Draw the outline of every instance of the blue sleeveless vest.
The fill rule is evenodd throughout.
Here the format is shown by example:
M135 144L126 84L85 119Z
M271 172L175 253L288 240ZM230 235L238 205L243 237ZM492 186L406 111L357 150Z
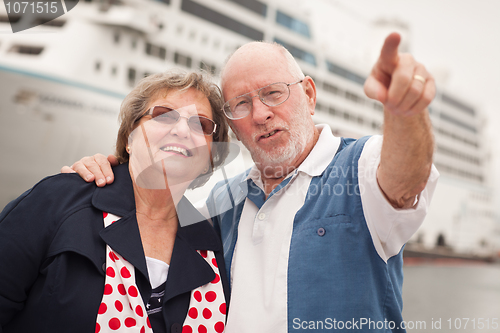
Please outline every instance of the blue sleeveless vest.
M402 252L385 262L377 253L365 220L360 195L358 181L358 161L368 136L357 140L343 138L335 156L322 175L312 178L304 204L295 215L289 254L288 273L288 331L292 332L313 329L319 332L331 332L335 330L352 330L360 332L405 332L402 324ZM223 242L226 267L229 275L233 252L237 238L238 225L247 192L247 171L231 180L217 184L207 202L215 227L220 234Z

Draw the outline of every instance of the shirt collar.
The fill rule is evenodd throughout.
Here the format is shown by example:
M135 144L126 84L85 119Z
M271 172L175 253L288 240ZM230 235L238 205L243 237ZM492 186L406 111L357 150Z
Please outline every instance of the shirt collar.
M249 174L248 175L244 181L252 180L259 188L263 188L264 187L263 184L260 170L254 165L250 170Z
M299 167L297 171L306 173L312 177L321 175L331 162L339 148L341 142L340 138L334 136L329 125L325 124L316 125L316 127L320 133L318 140L312 150Z
M341 143L341 139L334 136L329 125L325 124L315 125L320 134L317 142L309 154L296 171L305 173L312 177L321 175L333 159ZM242 182L242 183L251 179L258 187L263 188L263 185L259 169L254 165L250 170L249 174ZM285 179L292 176L296 172L294 171L289 174Z

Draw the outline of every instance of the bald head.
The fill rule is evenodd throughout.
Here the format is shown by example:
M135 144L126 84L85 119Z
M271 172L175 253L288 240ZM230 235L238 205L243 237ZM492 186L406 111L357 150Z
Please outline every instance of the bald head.
M281 45L276 43L262 42L250 42L237 49L228 59L221 73L221 86L224 90L224 84L231 78L232 74L244 70L246 66L255 66L258 71L260 65L263 70L262 64L264 63L273 67L276 71L283 70L287 72L295 80L300 80L304 78L304 74L295 60L288 50Z

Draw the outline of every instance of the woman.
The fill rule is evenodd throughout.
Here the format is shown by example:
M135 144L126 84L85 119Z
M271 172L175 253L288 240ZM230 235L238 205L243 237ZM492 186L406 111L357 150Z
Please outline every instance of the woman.
M150 76L142 80L122 103L120 114L121 123L117 139L116 152L121 164L114 169L116 180L111 187L100 188L85 182L76 174L61 174L46 178L8 205L0 215L0 332L108 332L118 330L140 332L222 332L224 328L228 290L220 240L209 223L202 218L182 195L186 189L196 187L206 182L212 169L220 165L228 153L224 145L211 145L216 142L228 142L227 125L221 112L222 101L218 87L198 73L184 74L170 72Z

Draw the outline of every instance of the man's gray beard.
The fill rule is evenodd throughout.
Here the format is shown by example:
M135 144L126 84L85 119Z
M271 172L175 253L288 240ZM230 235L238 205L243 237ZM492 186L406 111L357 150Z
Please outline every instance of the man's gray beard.
M273 147L273 149L267 151L255 145L252 149L248 149L249 147L243 139L242 142L249 151L255 164L261 173L267 178L280 178L292 172L297 166L293 165L293 160L299 157L304 151L308 143L313 141L314 137L314 131L309 128L311 120L309 113L307 111L307 102L303 100L296 114L290 120L289 124L272 124L275 126L280 126L287 129L290 134L290 139L287 145L278 147Z
M304 129L300 130L295 129L295 131L290 131L290 139L287 145L275 148L270 151L267 151L259 147L255 147L254 151L250 151L253 160L258 168L266 177L271 178L275 175L277 179L282 177L293 171L295 167L292 163L294 159L301 155L304 151L308 142L312 141L314 133L312 131Z

